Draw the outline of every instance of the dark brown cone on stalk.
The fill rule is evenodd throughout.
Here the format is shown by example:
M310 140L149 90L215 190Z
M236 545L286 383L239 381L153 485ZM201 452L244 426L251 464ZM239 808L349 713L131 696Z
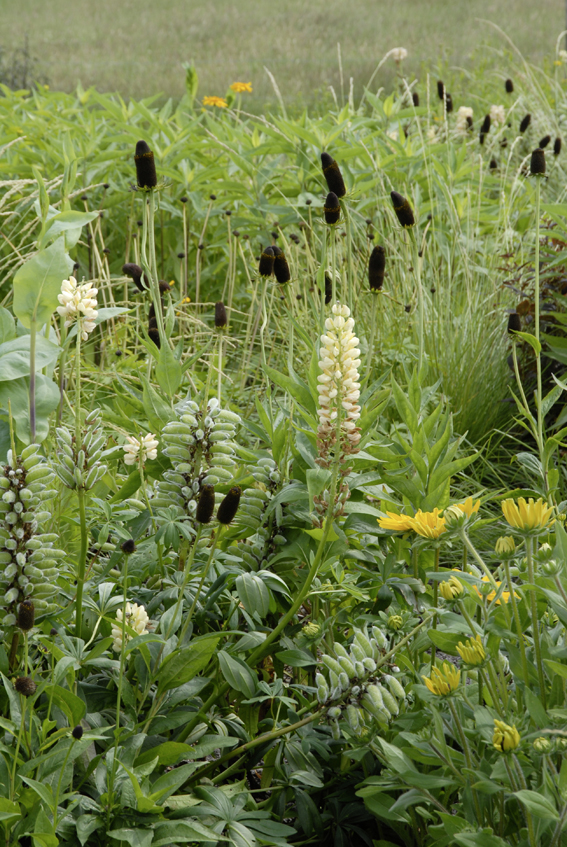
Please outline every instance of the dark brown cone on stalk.
M560 137L556 137L553 148L554 155L557 156L560 154L562 147L562 141Z
M551 136L548 134L543 137L539 142L538 147L542 149L543 149L548 146L551 140Z
M544 175L546 171L545 152L540 148L538 148L532 152L530 163L530 175Z
M221 502L217 512L217 519L221 524L226 525L230 524L237 512L239 506L241 495L241 488L238 486L233 486Z
M383 287L385 268L385 253L384 248L380 245L376 245L373 249L369 258L368 277L370 290L374 291L378 291Z
M438 96L440 100L443 100L445 96L445 89L444 84L442 80L438 80L437 83L437 88Z
M487 114L484 119L483 123L481 126L480 132L486 135L490 131L491 125L491 119L490 114Z
M134 263L125 263L122 268L122 273L132 279L139 291L144 292L149 285L148 277L143 272L141 267ZM142 284L142 275L146 285Z
M445 105L446 111L448 114L452 112L453 112L453 102L451 94L447 92L445 95Z
M272 246L268 246L263 251L260 257L258 272L259 272L260 276L267 277L272 275L274 268L274 252Z
M136 550L136 545L134 539L130 538L123 541L121 545L121 550L125 555L129 555L133 554Z
M168 293L169 295L171 292L171 288L170 284L163 280L159 280L158 283L160 294Z
M508 78L505 82L505 87L506 93L510 94L513 93L514 89L513 81L512 80Z
M334 193L339 198L346 196L346 187L339 167L336 161L326 152L321 153L322 170L326 180L329 191Z
M341 212L339 200L336 194L332 191L327 194L324 206L324 212L325 222L329 225L335 225L339 221Z
M473 125L473 120L471 116L468 116L466 117L467 129L472 129Z
M28 676L23 677L18 677L14 684L16 691L25 697L33 696L37 688L36 683Z
M155 309L153 304L154 303L150 304L148 320L148 336L160 350L161 345L161 341L159 333L158 328L157 320L155 314Z
M498 164L495 158L492 158L489 164L490 171L491 170L497 170L498 166Z
M82 725L78 725L73 728L71 735L72 734L73 739L77 740L81 740L83 736L84 732Z
M214 323L216 329L222 329L226 328L227 324L227 315L225 306L222 300L215 303L215 314Z
M325 271L325 285L324 300L326 306L331 302L332 298L332 279L329 273Z
M19 606L17 618L17 625L19 629L25 632L29 631L33 628L35 620L35 608L34 603L30 600L24 600Z
M215 504L215 495L214 486L210 484L204 484L201 489L195 516L197 521L202 524L206 524L210 522L213 515Z
M520 123L519 128L519 132L522 134L527 130L531 122L531 114L529 113L524 116L524 117Z
M390 195L395 213L401 226L405 228L409 228L415 225L415 217L411 206L408 200L400 194L398 192L392 191Z
M419 107L420 103L420 101L418 92L413 91L415 92L412 92L412 100L414 107Z
M515 311L508 316L508 322L507 331L511 334L515 332L521 331L521 320L519 315Z
M274 253L274 276L279 284L284 284L290 281L291 277L289 266L284 251L276 245L273 245L272 249Z
M138 187L145 189L155 188L157 184L157 177L153 152L145 141L141 140L136 143L135 159Z

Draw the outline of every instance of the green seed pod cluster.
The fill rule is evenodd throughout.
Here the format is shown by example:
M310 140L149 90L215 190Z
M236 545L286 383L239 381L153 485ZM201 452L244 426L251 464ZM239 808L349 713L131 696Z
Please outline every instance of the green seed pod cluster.
M82 442L78 448L75 437L67 427L60 427L56 429L57 452L57 459L55 465L55 470L58 476L65 486L71 489L77 489L90 490L106 474L107 466L100 461L104 456L104 449L106 438L101 425L101 412L97 410L90 413L85 420L85 427L82 433Z
M10 449L7 453L8 464L0 467L0 625L7 627L16 625L18 605L32 598L36 612L43 612L50 609L48 599L58 590L54 580L60 571L60 562L65 556L64 551L52 547L57 540L56 534L42 532L42 527L51 517L51 513L43 508L45 503L56 496L56 491L52 486L55 476L49 464L40 454L40 445L32 444L23 449L21 457L14 457Z
M277 552L278 548L286 543L286 537L282 534L286 519L280 505L266 516L266 511L274 497L280 489L282 480L276 462L268 455L260 457L254 465L248 467L248 471L255 481L255 487L246 489L243 493L238 514L235 520L235 525L241 532L253 530L249 536L238 543L238 551L244 563L253 570L265 567L271 556Z
M225 484L233 479L235 463L235 447L234 438L240 419L238 415L220 407L216 398L209 400L205 416L196 402L185 400L176 407L178 420L169 422L162 430L163 453L171 460L173 468L165 472L159 483L153 505L157 508L175 508L180 516L196 514L201 485L212 485Z

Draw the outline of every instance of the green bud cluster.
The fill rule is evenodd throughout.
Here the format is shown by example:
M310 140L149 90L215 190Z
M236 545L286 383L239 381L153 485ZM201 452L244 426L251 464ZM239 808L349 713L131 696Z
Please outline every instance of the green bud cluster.
M101 414L98 410L88 414L85 420L85 428L82 433L82 441L79 447L76 442L76 438L67 427L60 427L56 429L57 452L57 459L54 467L57 475L67 488L89 490L106 474L107 466L100 461L105 455L103 450L106 440L101 424Z
M167 423L161 433L164 454L171 460L173 468L165 472L159 484L152 504L157 508L175 508L180 516L186 515L194 516L197 508L198 495L203 484L215 485L230 482L234 477L235 458L235 447L234 438L240 419L236 413L220 408L216 398L212 398L208 403L206 415L202 413L197 403L187 400L177 405L176 409L178 420Z
M56 491L52 486L55 476L49 464L40 454L40 445L33 444L23 449L21 457L14 457L11 450L8 451L7 464L0 467L0 623L4 626L15 626L18 605L25 600L32 598L37 611L49 610L48 600L56 591L55 577L60 573L59 561L64 558L64 552L53 547L58 538L55 534L42 532L40 527L51 518L51 513L44 508L45 503L56 496Z
M286 537L281 533L286 520L281 507L267 511L274 497L281 487L281 476L275 462L270 456L266 455L259 458L256 463L247 469L257 485L244 491L241 499L239 512L235 521L238 530L252 530L252 534L238 544L238 551L244 563L254 570L263 567L278 548L286 543Z

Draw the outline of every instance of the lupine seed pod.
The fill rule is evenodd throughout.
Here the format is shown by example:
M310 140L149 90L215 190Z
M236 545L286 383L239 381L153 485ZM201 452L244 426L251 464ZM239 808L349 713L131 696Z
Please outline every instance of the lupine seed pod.
M337 660L327 654L322 654L321 660L326 667L331 671L336 672L337 676L341 673L343 669Z
M78 725L73 728L71 735L72 734L73 739L77 740L81 740L83 736L84 732L82 725Z
M221 502L217 512L217 520L223 525L229 525L234 518L238 509L242 492L240 486L233 486Z
M356 675L355 665L349 657L339 656L338 660L339 664L344 671L350 679L353 679Z
M268 277L272 275L274 270L274 251L272 246L267 246L261 253L258 271L259 275L264 277Z
M330 192L335 194L337 198L343 198L346 194L346 187L339 167L336 161L326 152L322 152L321 157L322 169Z
M122 268L122 273L126 276L130 277L140 292L144 292L149 286L149 282L147 277L140 266L134 263L125 263ZM145 286L142 282L142 277L144 278Z
M412 101L415 108L419 107L420 103L419 95L418 92L413 91L415 92L412 92Z
M340 657L348 658L348 653L344 647L340 642L333 642L333 649L338 658L340 659Z
M538 148L531 153L530 170L531 175L544 175L546 171L545 152L540 148Z
M369 258L368 273L369 286L371 291L377 291L381 289L384 283L385 265L385 253L384 248L380 245L376 245L373 249Z
M380 685L379 687L385 708L393 715L396 716L399 714L399 709L397 701L387 689Z
M445 96L445 89L444 84L442 80L438 80L437 83L437 90L438 96L441 101L443 101Z
M372 631L373 637L377 644L380 649L386 649L388 645L388 641L387 638L380 628L376 626L372 626Z
M279 284L284 284L290 281L291 277L289 266L284 251L275 244L272 248L274 255L274 262L273 269L276 280Z
M406 694L403 688L399 682L394 676L390 675L386 675L384 678L387 683L389 688L392 695L398 699L405 699Z
M409 228L415 225L415 220L412 208L408 200L397 192L393 191L390 194L395 213L401 226L405 228Z
M157 184L157 177L153 152L145 141L141 140L136 143L135 160L138 186L143 189L153 189Z
M350 726L356 733L360 729L361 723L358 709L352 704L348 704L346 711L347 719Z
M34 603L30 600L24 600L19 605L16 624L19 628L21 630L25 632L29 631L33 628L35 620L35 608Z
M222 301L215 302L215 316L214 320L215 328L220 329L226 328L227 324L227 315L225 306Z
M512 312L508 317L508 324L507 329L510 334L521 331L521 321L520 317L516 312Z
M215 495L214 486L205 484L202 487L198 501L195 515L195 519L202 524L206 524L210 522L212 518L215 504Z
M353 642L350 649L351 651L351 656L354 661L362 662L366 655L364 651L359 644Z
M26 698L32 696L35 694L37 687L36 683L28 676L23 677L18 677L14 684L16 691Z
M542 149L543 149L548 146L551 140L551 136L547 133L539 142L538 147Z
M557 156L560 154L562 146L562 140L560 137L556 137L554 142L553 151L555 156Z
M520 123L519 127L519 131L522 135L527 130L531 122L531 114L529 113L524 116L524 117Z
M375 660L371 657L366 657L361 661L366 671L370 672L374 672L376 669L376 664Z
M369 658L375 654L373 654L372 645L368 637L361 629L356 629L354 635L354 639L356 642L364 652L364 655Z
M338 196L332 191L327 194L324 206L324 216L326 224L331 225L336 225L340 219L341 211Z
M514 90L514 86L513 82L509 77L505 82L505 87L506 93L511 94Z

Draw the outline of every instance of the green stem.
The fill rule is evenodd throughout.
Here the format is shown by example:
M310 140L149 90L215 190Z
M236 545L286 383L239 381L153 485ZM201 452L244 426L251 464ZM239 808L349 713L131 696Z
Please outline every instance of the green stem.
M335 228L331 227L329 230L329 234L331 242L331 262L332 284L332 305L337 304L337 294L336 275L337 271L336 266L336 235Z
M84 488L80 486L77 489L81 537L81 541L77 572L77 588L75 608L75 633L77 638L82 638L82 615L84 584L88 542L88 533L86 517L85 494Z
M74 744L74 740L72 740L67 751L65 758L59 777L54 800L53 819L53 833L55 836L58 822L58 805L61 786L69 756L72 748Z
M417 284L418 304L418 369L421 373L424 355L424 300L421 276L421 258L419 255L418 235L417 230L411 229L414 252L414 264Z
M527 690L530 687L529 674L524 637L514 590L514 585L511 578L509 561L505 560L504 565L512 609L520 650L524 683Z
M436 609L438 605L438 583L437 579L434 579L433 584L433 607ZM438 545L435 549L434 571L437 575L439 568L440 549ZM436 654L436 647L433 643L431 651L431 670L435 666ZM437 618L435 617L432 624L432 628L436 630L437 624Z
M526 807L525 809L526 821L527 825L530 845L530 847L538 847L532 816ZM527 790L527 784L520 764L515 754L512 754L512 757L517 775L522 789Z
M340 200L346 224L347 258L347 292L348 304L351 314L353 309L354 287L353 261L352 252L352 242L351 219L347 204L344 199Z
M544 709L546 709L546 692L539 635L539 623L537 613L537 602L535 588L530 588L530 605L532 632L540 692L540 696ZM532 550L532 539L526 539L526 545L528 576L529 582L534 586L534 572Z
M534 283L535 289L534 296L535 318L535 336L539 344L540 341L540 255L540 178L536 176L536 233L535 254ZM542 404L543 400L542 387L541 350L537 350L536 355L537 381L537 429L540 452L540 459L543 467L543 457L542 453L543 445L543 411Z
M23 736L25 721L26 699L20 695L21 711L21 715L20 726L14 755L13 766L11 777L10 794L10 799L13 800L16 793L15 784L17 768L18 758Z
M30 322L30 340L29 363L30 367L29 390L29 410L30 430L31 442L34 443L36 439L36 332L37 328L35 319Z
M449 698L448 703L458 733L468 769L473 771L473 765L470 750L463 727L453 702ZM482 812L479 801L478 795L475 789L471 787L472 796L479 827L483 825L483 819Z

